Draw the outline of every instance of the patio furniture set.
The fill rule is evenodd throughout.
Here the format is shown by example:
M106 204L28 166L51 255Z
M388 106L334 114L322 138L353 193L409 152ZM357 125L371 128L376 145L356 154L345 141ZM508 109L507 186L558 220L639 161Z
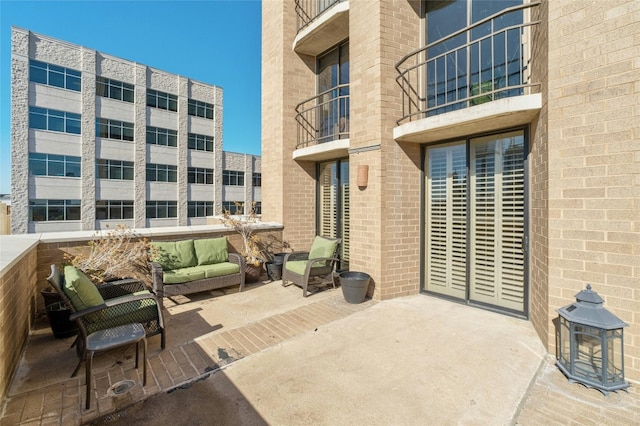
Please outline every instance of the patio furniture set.
M123 279L96 285L81 271L69 264L62 269L55 264L51 266L51 274L47 279L71 311L70 320L76 322L79 332L74 343L79 361L71 376L78 374L82 361L86 361L86 408L90 408L92 358L95 352L136 343L135 367L138 368L138 350L141 343L143 348L143 387L146 383L146 337L161 334L161 349L166 347L166 332L163 316L163 298L200 292L236 285L243 291L245 283L245 262L242 255L228 252L226 237L202 239L152 242L154 257L151 264L152 278L152 288L148 289L141 281L133 279ZM303 297L307 297L309 282L318 277L324 283L333 282L335 269L338 262L340 240L316 236L309 252L288 253L284 259L282 277L284 287L292 283L303 288Z

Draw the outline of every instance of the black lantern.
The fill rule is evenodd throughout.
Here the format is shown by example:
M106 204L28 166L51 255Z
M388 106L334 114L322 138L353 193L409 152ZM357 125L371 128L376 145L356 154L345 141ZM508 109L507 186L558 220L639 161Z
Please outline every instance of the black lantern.
M577 382L589 387L595 388L607 395L610 391L625 390L630 385L624 381L624 347L623 328L628 325L603 307L603 299L587 285L585 290L580 291L576 296L576 302L556 310L559 314L559 338L558 359L556 364L567 377L571 383Z

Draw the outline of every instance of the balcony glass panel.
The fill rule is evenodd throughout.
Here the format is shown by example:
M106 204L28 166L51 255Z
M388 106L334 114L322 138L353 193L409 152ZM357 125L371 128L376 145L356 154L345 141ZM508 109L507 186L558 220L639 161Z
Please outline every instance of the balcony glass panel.
M529 18L536 3L523 5L521 0L458 0L451 2L428 2L425 17L427 46L405 56L396 67L399 72L398 82L402 88L404 115L398 122L419 119L469 107L502 98L523 95L528 87L539 86L529 81L528 64L528 53L525 47L530 32L529 27L537 23Z

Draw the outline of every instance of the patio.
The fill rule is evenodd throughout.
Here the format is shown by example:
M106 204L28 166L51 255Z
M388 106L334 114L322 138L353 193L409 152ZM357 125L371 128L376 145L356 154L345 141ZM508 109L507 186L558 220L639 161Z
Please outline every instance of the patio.
M241 294L235 288L211 292L165 300L165 320L168 332L166 350L159 350L159 336L150 337L148 354L149 376L146 388L140 386L140 373L133 368L133 346L97 355L94 361L95 397L89 410L84 410L84 370L72 379L68 377L77 362L74 349L68 349L73 339L54 339L45 318L40 318L34 327L3 408L0 424L165 424L169 417L174 424L497 424L637 424L640 420L639 388L633 383L629 393L613 393L608 397L577 384L569 384L546 353L529 322L421 295L353 305L344 302L340 289L328 289L303 299L298 287L265 282L248 286ZM136 381L131 391L117 396L106 393L109 387L125 378Z

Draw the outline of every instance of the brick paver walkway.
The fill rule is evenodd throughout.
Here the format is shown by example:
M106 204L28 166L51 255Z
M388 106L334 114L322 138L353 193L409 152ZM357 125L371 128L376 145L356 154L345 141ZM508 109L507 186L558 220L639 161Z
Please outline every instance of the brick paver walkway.
M7 397L0 425L77 425L89 422L113 413L133 403L160 392L169 392L180 387L188 387L190 383L204 378L226 365L328 323L350 315L371 306L377 302L369 301L359 304L347 304L341 295L319 301L230 330L223 329L210 333L178 347L168 348L156 355L148 357L148 378L146 387L141 387L142 371L134 369L134 360L130 359L115 367L94 374L94 395L90 409L84 410L85 399L84 374L54 385ZM108 395L107 390L114 384L126 379L134 381L136 385L128 392L121 396Z
M141 371L134 368L133 357L124 358L123 364L95 373L94 396L90 410L84 410L84 374L80 373L78 377L32 391L10 396L6 399L0 425L77 425L103 419L108 424L108 418L128 406L156 394L187 387L231 363L369 307L377 303L372 301L354 305L345 303L342 296L335 296L232 329L220 329L180 346L168 348L148 358L149 372L147 386L141 387ZM548 356L533 380L522 400L513 421L517 426L540 425L640 425L640 386L632 384L628 392L611 393L607 398L597 391L568 381L555 366L552 356ZM133 380L137 385L120 398L107 394L106 390L114 384L126 379Z

